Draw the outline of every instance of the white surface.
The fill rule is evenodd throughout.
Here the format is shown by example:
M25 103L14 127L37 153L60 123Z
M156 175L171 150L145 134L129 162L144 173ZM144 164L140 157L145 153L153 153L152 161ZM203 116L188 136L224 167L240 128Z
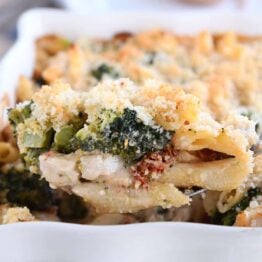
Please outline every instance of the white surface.
M1 251L0 255L1 261L7 262L11 261L36 262L81 262L85 261L104 262L163 262L167 261L188 262L242 262L246 261L255 262L261 262L262 254L262 229L258 230L252 230L184 223L156 223L138 224L119 226L89 226L44 222L29 223L9 225L0 227L0 241Z
M242 262L246 261L255 262L262 262L262 229L249 229L222 227L185 223L165 223L141 224L118 226L101 226L75 225L39 222L0 226L0 261L8 262L10 261L55 262L66 261L72 262L83 261L128 261L154 262L159 261L198 262L235 261ZM204 29L215 31L233 30L241 33L252 34L262 34L262 17L253 15L233 14L200 15L189 13L170 14L156 13L110 13L105 16L92 14L81 16L59 11L38 9L25 13L18 24L19 36L18 41L4 58L0 67L0 96L6 91L12 96L19 74L30 76L33 67L34 55L33 49L35 38L47 33L58 33L73 39L84 35L109 37L115 32L122 30L139 31L156 27L164 28L181 33L195 33Z
M143 11L143 12L155 10L168 11L200 11L207 12L230 11L238 11L240 10L244 12L262 12L262 0L221 0L219 3L210 5L193 5L182 3L182 0L56 0L63 6L68 9L79 13L83 13L93 11L103 11L136 10Z

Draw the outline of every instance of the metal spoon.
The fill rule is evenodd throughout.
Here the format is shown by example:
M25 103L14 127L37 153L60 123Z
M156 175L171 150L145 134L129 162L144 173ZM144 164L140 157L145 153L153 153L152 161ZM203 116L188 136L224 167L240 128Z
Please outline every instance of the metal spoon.
M189 197L193 197L197 195L199 195L206 192L208 190L206 189L200 189L198 190L197 190L193 192L186 192L185 194L189 196Z

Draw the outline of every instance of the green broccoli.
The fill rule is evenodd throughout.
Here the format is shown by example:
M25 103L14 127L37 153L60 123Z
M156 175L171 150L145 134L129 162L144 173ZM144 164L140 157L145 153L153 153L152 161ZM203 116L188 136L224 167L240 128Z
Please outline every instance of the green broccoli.
M8 110L8 115L10 123L15 127L20 123L25 122L23 121L31 116L32 109L31 107L33 103L33 101L31 101L28 103L20 109L15 108L11 109Z
M225 213L221 213L217 210L214 214L211 219L212 223L217 224L231 226L234 224L237 214L244 210L248 207L251 200L262 193L260 188L250 188L246 194L239 203L238 203Z
M52 149L56 150L62 153L70 153L70 148L69 140L75 135L77 131L83 127L86 120L87 116L86 114L80 112L78 116L74 117L68 124L63 127L57 132L52 128L40 130L37 134L33 134L24 132L23 137L21 139L21 143L25 149L26 149L22 155L22 157L28 167L33 167L34 172L39 172L38 167L39 162L38 159L40 155ZM16 135L16 128L18 124L26 122L24 121L31 116L32 108L34 105L33 101L28 102L30 103L25 104L19 108L10 109L8 113L10 123L11 123L14 128L14 135Z
M99 150L105 153L110 153L114 155L120 155L127 165L141 158L144 154L163 149L170 140L171 138L172 132L166 131L160 126L153 127L145 124L137 117L136 111L126 108L121 115L109 110L102 110L97 120L89 125L87 130L82 128L71 141L75 149L81 148L82 150L87 151Z
M91 71L91 75L94 77L99 81L101 81L104 75L109 75L114 79L118 78L120 75L113 67L106 64L102 64L95 69Z
M44 210L49 208L52 204L53 198L53 194L52 190L44 179L40 179L40 175L31 174L25 171L21 172L14 169L10 169L7 173L0 173L0 188L1 196L0 203L7 203L20 206L26 206L32 210Z
M24 206L28 207L32 211L47 211L53 207L57 207L57 215L61 220L66 221L71 221L80 219L85 217L88 213L88 209L84 201L80 197L55 190L51 189L48 184L48 182L43 179L41 179L39 175L32 174L24 170L22 171L18 171L13 168L5 173L0 171L0 204L8 204L12 206Z
M83 128L84 124L86 120L87 116L81 113L80 112L79 116L70 121L68 125L63 126L60 130L61 131L56 132L54 137L54 141L52 145L52 149L54 149L61 153L69 153L72 151L72 147L70 143L71 138L72 139L79 129Z
M70 221L84 218L87 215L88 211L88 210L84 201L79 197L75 195L69 195L67 194L63 196L58 202L57 214L59 218L66 221Z

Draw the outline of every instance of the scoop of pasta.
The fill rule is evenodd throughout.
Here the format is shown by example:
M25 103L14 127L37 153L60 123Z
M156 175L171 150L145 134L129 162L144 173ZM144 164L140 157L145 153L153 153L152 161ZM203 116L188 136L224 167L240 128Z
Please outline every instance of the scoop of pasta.
M25 102L9 112L9 117L16 131L19 148L32 172L40 172L52 187L64 189L80 196L90 203L101 213L130 213L150 207L161 206L165 208L182 206L190 202L190 198L177 188L189 188L196 186L207 189L222 191L237 188L252 170L252 155L249 149L256 139L255 124L244 117L233 123L218 123L202 106L197 97L185 93L180 87L168 85L154 80L147 81L143 86L139 86L127 79L121 79L114 81L104 81L87 92L73 91L69 85L58 82L51 86L46 86L33 96L32 102ZM237 122L246 121L245 128Z

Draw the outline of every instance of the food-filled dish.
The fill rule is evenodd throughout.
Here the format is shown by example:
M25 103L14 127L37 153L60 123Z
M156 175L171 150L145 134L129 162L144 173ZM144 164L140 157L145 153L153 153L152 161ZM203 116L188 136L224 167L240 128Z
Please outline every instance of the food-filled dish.
M119 224L152 221L186 221L241 226L262 226L262 156L261 152L262 50L262 38L242 36L232 33L213 35L205 31L195 36L180 36L159 29L135 34L124 32L117 34L110 39L81 39L73 42L60 36L48 35L36 40L36 55L34 72L31 79L21 76L16 91L17 106L8 110L9 124L2 131L0 146L1 171L0 180L2 223L37 220L53 220L95 224ZM190 197L191 193L204 188L203 194Z

